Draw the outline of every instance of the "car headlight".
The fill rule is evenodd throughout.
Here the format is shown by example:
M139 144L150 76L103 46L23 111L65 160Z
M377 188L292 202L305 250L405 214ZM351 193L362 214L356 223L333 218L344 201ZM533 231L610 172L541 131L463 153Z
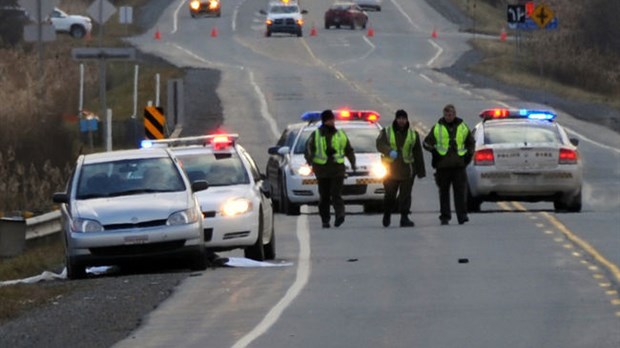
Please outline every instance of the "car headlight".
M245 198L235 198L228 201L222 205L221 210L222 215L227 216L234 216L243 214L248 212L252 210L252 202Z
M267 19L266 21L266 25L272 25L273 21L271 19Z
M312 168L313 167L309 166L306 162L298 167L291 167L293 174L301 176L308 176L312 175Z
M388 173L388 171L384 164L380 162L372 164L370 171L370 174L375 177L380 178L384 178Z
M200 1L194 0L196 1L191 1L190 3L190 7L194 10L198 10L200 7Z
M213 1L210 1L209 6L210 9L217 9L219 6L219 2L215 0L211 0Z
M170 215L166 223L169 226L177 225L190 224L197 222L201 214L196 208L192 208L176 212Z
M73 220L71 228L73 232L87 233L92 232L100 232L104 231L103 226L97 221L88 219L78 218Z

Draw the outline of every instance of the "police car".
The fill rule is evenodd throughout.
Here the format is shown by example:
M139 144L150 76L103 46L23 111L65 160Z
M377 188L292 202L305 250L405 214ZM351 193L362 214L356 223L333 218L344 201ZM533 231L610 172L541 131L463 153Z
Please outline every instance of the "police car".
M289 125L283 132L276 145L268 149L270 156L267 164L266 173L271 188L272 198L279 211L288 215L299 215L301 205L307 204L314 205L318 204L319 198L317 180L304 156L306 142L311 135L320 125L320 111L311 111L303 114L301 118L304 122ZM346 175L343 190L343 199L350 204L363 204L365 212L376 212L382 209L384 191L383 184L383 179L387 171L381 160L381 155L376 149L376 140L382 127L378 123L380 116L376 111L368 110L355 110L343 109L334 111L336 118L336 128L344 130L355 152L357 171L353 172L349 161L345 159Z
M303 36L303 14L307 14L307 10L301 10L297 2L288 0L283 0L279 1L273 1L269 3L267 11L261 9L260 13L266 16L265 25L266 23L266 36L269 37L274 33L286 33L298 36L299 37Z
M566 210L572 212L580 212L582 205L582 160L577 148L578 140L569 138L565 130L555 120L555 113L545 110L511 109L497 108L482 111L480 115L483 121L478 124L473 131L476 143L476 148L473 160L467 169L469 191L467 203L469 211L479 211L483 201L505 201L509 200L534 202L541 201L553 201L555 210Z
M238 134L217 134L205 136L189 137L143 142L142 147L167 146L179 159L191 182L206 180L209 189L196 193L203 214L204 240L206 248L213 251L222 251L243 248L245 257L259 261L275 258L275 238L272 206L268 185L251 156L238 142Z
M54 193L53 199L55 203L60 203L67 275L70 280L86 277L86 268L92 266L133 264L140 259L184 258L192 269L202 270L207 267L200 209L194 193L207 187L205 182L190 183L184 174L176 157L167 149L152 149L148 151L140 150L127 150L81 155L78 160L65 192Z

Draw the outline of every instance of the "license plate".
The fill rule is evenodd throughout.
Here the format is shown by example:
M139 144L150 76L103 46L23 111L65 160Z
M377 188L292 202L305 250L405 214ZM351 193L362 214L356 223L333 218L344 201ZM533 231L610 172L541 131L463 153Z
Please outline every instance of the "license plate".
M124 238L124 244L127 245L144 244L148 243L148 236L146 235L141 235L139 236L129 236Z

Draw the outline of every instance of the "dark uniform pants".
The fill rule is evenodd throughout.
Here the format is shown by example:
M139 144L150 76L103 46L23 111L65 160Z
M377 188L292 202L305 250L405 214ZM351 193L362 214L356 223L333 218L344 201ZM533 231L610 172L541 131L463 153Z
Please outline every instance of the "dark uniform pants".
M343 176L338 177L322 178L318 178L318 188L320 197L319 202L319 213L323 223L329 223L330 219L330 205L333 204L336 218L345 216L345 207L342 195L342 191L344 180Z
M384 180L384 187L385 191L384 200L384 213L394 213L395 205L398 201L398 210L401 215L409 215L412 200L411 197L412 189L414 182L414 178L402 180L392 180L388 179Z
M464 220L467 216L466 203L467 177L465 168L449 168L447 169L437 169L436 175L437 184L439 187L440 211L440 220L450 221L451 217L450 191L450 187L453 187L454 203L458 221Z

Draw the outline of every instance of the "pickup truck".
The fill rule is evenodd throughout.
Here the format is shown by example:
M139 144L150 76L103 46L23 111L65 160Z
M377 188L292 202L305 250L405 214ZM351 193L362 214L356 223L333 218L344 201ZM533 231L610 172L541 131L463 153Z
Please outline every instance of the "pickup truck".
M84 37L87 33L91 31L92 27L92 22L90 18L85 16L77 15L69 15L63 11L57 8L55 8L50 16L50 20L56 31L57 32L64 32L69 33L72 37L76 38L80 38Z

